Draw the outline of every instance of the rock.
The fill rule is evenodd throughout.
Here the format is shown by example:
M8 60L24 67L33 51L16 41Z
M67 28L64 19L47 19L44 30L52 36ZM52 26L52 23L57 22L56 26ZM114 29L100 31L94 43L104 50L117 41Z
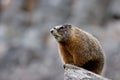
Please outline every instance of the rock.
M65 66L64 79L65 80L111 80L109 79L108 79L96 74L86 70L75 66L74 65L66 64Z

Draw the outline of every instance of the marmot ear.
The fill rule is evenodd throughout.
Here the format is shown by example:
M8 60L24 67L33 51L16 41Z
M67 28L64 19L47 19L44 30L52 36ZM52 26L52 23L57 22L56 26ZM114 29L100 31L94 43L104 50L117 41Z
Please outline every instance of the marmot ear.
M72 26L73 25L68 25L68 28L71 28Z

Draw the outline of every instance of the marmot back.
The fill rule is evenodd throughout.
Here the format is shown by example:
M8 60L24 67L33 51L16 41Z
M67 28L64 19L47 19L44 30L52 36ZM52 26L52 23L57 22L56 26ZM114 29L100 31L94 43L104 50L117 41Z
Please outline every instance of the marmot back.
M102 48L98 40L90 34L72 25L60 25L62 26L57 26L52 29L51 28L51 33L55 38L57 40L60 54L62 59L65 65L66 64L72 64L83 68L93 72L97 74L101 74L104 64L104 58Z

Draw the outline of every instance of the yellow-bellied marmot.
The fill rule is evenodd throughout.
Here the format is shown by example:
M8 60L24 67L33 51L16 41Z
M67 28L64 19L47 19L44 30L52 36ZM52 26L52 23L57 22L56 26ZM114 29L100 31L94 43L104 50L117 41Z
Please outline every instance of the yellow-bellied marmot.
M104 62L104 58L102 49L100 44L97 39L90 34L72 25L60 25L62 26L57 26L53 28L50 30L52 35L54 36L58 43L59 48L61 56L62 59L65 64L72 64L83 68L93 72L97 74L101 74L103 68Z

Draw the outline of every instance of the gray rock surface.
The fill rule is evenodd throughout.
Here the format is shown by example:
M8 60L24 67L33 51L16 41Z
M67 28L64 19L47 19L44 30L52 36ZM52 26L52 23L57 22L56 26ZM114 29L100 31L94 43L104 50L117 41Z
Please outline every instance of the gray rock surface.
M111 80L109 79L108 79L96 74L86 70L85 69L74 66L75 65L66 64L65 67L64 76L64 80Z

